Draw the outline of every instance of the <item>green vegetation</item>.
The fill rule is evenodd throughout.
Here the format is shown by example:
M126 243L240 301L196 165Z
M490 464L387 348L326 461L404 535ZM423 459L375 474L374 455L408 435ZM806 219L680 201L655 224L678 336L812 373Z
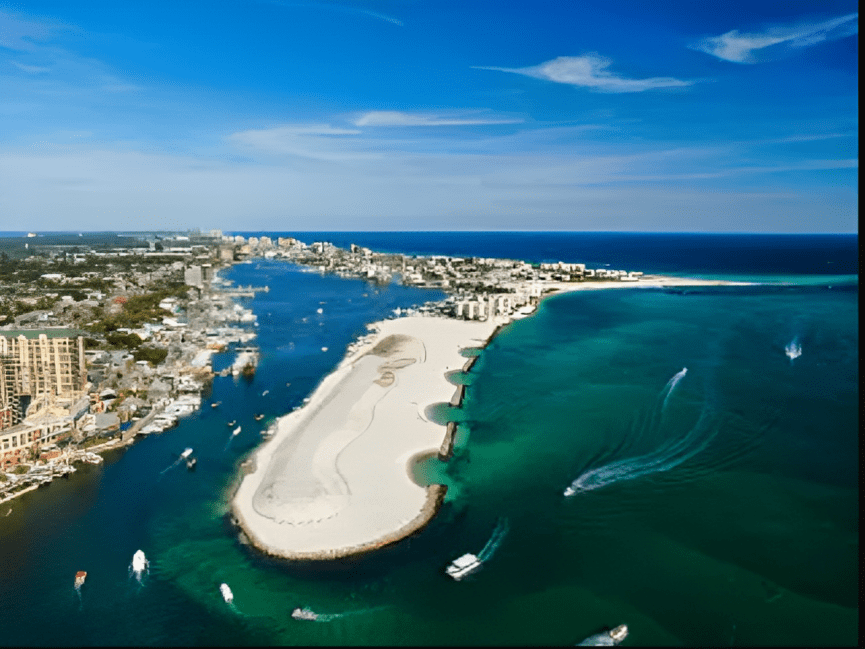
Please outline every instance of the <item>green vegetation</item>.
M5 482L9 480L8 476L4 473L5 472L0 471L0 482Z
M151 347L140 347L132 353L136 361L142 360L146 360L153 366L159 365L166 357L168 353L167 349Z
M116 332L106 334L106 342L114 348L132 350L137 348L142 344L142 340L138 335L133 333L127 334Z
M27 465L19 464L13 468L12 472L18 475L21 475L26 473L29 471L29 467Z

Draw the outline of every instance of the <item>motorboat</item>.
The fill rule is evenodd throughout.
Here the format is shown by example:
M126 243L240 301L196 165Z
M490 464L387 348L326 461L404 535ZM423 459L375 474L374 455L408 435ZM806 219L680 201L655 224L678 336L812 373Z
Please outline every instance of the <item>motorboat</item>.
M231 604L233 601L233 594L230 588L226 583L222 583L219 588L223 598L225 602Z
M180 455L180 459L185 459L189 457L193 452L193 448L187 447Z
M193 470L195 467L197 463L197 459L193 457L191 457L186 459L186 465L188 470Z
M445 572L450 576L457 581L474 572L482 566L482 562L475 554L467 553L455 559L447 568Z
M76 589L80 588L84 584L87 575L87 571L78 571L75 575L74 585Z
M572 496L576 494L576 490L571 486L568 486L564 491L564 497L568 497Z
M789 344L785 347L785 354L790 358L791 362L795 359L802 355L802 349L801 345L794 341Z
M263 414L257 414L253 416L256 421L259 421L263 419L265 415Z
M261 396L266 396L269 392L268 388L261 393Z
M219 401L211 404L211 407L214 408L219 407L217 406L221 405L221 401Z
M292 612L291 616L295 619L300 620L314 621L318 619L318 614L307 608L295 608Z
M239 426L232 431L232 436L234 436L238 435L241 431L242 427L240 426Z
M628 635L628 629L626 625L622 624L612 629L590 636L579 643L575 646L615 646L620 644Z
M132 571L139 577L147 568L149 564L144 552L142 550L138 550L133 554L132 565Z
M233 426L237 423L236 420L231 420L233 421L227 422L227 426L231 427Z

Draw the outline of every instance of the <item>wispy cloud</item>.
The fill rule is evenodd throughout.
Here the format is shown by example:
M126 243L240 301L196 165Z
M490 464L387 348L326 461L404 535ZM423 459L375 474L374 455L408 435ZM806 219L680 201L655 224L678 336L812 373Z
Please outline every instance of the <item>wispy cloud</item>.
M270 4L290 8L306 8L330 10L358 15L363 15L394 24L398 26L404 26L403 22L397 18L361 7L347 5L331 2L293 2L282 0L262 0Z
M31 74L38 74L47 72L51 69L49 67L34 65L30 65L22 63L15 61L11 61L12 65L25 72Z
M641 92L662 88L687 87L695 82L666 77L655 77L643 79L630 79L618 76L608 70L612 61L595 53L591 53L580 56L563 56L531 67L513 68L482 66L472 66L477 69L494 70L509 72L560 83L583 87L599 92L616 93Z
M428 113L410 113L398 111L370 111L359 116L352 123L356 126L387 126L391 127L414 126L453 126L511 124L522 123L524 119L508 118L459 116Z
M816 23L801 22L793 24L772 26L759 33L741 33L736 29L716 37L707 37L692 45L691 48L730 62L743 63L755 63L785 54L792 50L808 47L819 43L838 39L858 33L858 12Z
M291 156L332 161L343 161L379 157L374 153L358 150L347 136L355 136L361 134L360 130L334 127L326 124L294 124L265 129L253 129L237 132L228 136L227 140L246 152L282 156Z

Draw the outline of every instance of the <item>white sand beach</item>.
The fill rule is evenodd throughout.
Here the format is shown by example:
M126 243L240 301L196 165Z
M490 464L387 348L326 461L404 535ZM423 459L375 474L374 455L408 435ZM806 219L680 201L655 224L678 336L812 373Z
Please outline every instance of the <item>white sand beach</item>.
M495 329L496 322L473 322L433 317L409 317L375 323L378 333L349 354L335 371L324 379L305 406L280 419L277 432L253 457L255 469L244 477L233 499L233 512L251 541L264 552L289 558L327 558L356 553L396 540L424 525L435 512L430 502L435 490L418 486L409 478L409 462L416 454L438 450L445 435L445 428L426 419L424 412L429 405L450 400L457 387L445 379L446 372L460 369L467 359L460 354L461 348L482 346Z

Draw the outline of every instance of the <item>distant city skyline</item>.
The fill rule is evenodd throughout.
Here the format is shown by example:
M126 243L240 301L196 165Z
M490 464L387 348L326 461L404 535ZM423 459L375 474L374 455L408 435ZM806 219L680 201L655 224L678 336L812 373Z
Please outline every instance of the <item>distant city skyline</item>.
M229 0L185 3L29 0L0 4L0 230L60 231L220 229L224 231L471 230L854 233L858 231L858 4L852 1L667 3L372 0L293 2L286 0Z

